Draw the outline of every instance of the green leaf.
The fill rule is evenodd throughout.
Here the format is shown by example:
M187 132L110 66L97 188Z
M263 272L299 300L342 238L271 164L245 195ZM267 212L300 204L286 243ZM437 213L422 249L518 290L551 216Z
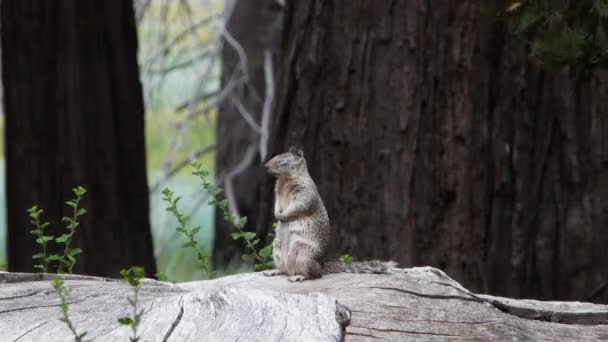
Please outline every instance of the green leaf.
M72 248L74 249L70 249L68 252L69 255L74 256L83 252L80 248Z
M192 229L191 232L192 235L195 235L200 231L201 227L196 227Z
M54 255L50 255L47 259L47 260L52 261L57 261L62 260L62 257L59 255L58 255L52 254Z
M118 322L122 325L130 325L134 322L133 321L130 317L121 317L123 318L118 318Z
M53 287L57 289L62 287L64 283L64 281L60 278L58 276L54 276L52 280L52 283Z
M45 254L43 253L39 253L32 255L32 258L35 259L43 259L45 258Z
M233 240L237 240L243 237L243 233L239 232L233 232L231 235L233 239Z
M162 272L157 272L155 275L156 278L160 281L164 282L168 282L168 277Z
M76 208L77 205L75 201L71 200L64 202L69 206L73 208Z
M244 232L243 235L246 240L250 241L254 239L255 237L256 239L256 233L252 232Z
M242 228L243 227L246 225L247 221L247 217L245 216L244 216L240 218L238 222L238 226Z
M86 214L87 210L83 208L80 208L77 212L76 216L77 214L77 216L81 216L85 214Z
M343 255L339 257L339 261L342 262L347 263L351 263L353 261L353 257L349 255Z
M271 256L272 254L272 247L273 246L269 245L263 248L259 251L259 255L263 258L267 258Z
M187 242L181 245L182 248L186 248L195 247L196 245L197 244L193 241L188 241L190 242Z
M71 235L69 234L62 234L62 235L54 240L58 243L64 243L68 241L71 237Z
M74 193L77 197L82 197L87 192L85 188L81 186L77 186L76 188L72 189Z

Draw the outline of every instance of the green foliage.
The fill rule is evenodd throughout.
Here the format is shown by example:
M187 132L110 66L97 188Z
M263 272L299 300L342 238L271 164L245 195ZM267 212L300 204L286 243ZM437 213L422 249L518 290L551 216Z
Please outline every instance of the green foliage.
M49 222L42 222L41 217L43 210L34 205L26 211L27 212L35 228L29 232L36 237L36 243L40 245L41 249L40 253L33 255L32 258L41 261L33 267L43 272L48 272L52 262L57 263L57 273L72 273L76 260L76 255L82 253L81 248L70 248L71 241L79 224L79 218L87 212L84 208L79 208L79 204L86 193L86 189L81 186L77 186L73 191L75 198L67 201L66 204L73 209L73 213L71 217L63 217L61 221L66 222L67 232L58 237L50 235L44 235L44 229L49 226ZM56 254L48 255L47 252L48 243L52 241L64 246L62 255Z
M140 281L145 277L145 273L143 267L133 266L128 269L120 271L120 273L124 281L128 283L133 289L134 294L128 301L133 310L132 316L118 318L118 322L122 325L131 327L132 335L130 338L130 342L138 342L142 340L138 335L137 330L141 322L141 319L144 313L143 309L138 309L138 304L140 285Z
M353 257L347 254L345 255L340 256L338 260L341 262L346 263L352 263L353 261Z
M34 267L44 273L48 272L49 264L51 260L47 253L47 246L49 241L53 241L55 237L51 236L44 235L44 230L49 224L49 222L41 222L41 215L44 211L38 208L36 205L27 210L29 216L31 220L30 222L34 225L35 229L34 229L29 232L36 237L36 243L41 247L41 252L36 254L31 257L40 261L36 265L35 263Z
M83 216L86 212L86 209L79 207L80 202L86 193L86 189L81 186L77 186L73 191L76 197L73 199L65 203L73 209L72 217L63 217L62 221L66 223L66 228L68 232L63 234L59 237L55 238L55 242L63 245L63 253L58 260L59 264L58 273L73 273L73 268L76 262L76 255L77 255L83 252L80 248L69 248L73 237L79 224L79 217Z
M211 278L214 274L209 270L208 266L209 260L208 262L209 257L206 253L206 251L198 246L198 242L195 238L195 235L200 231L200 227L189 227L188 225L189 217L181 213L178 208L177 205L181 198L182 197L174 197L174 192L167 188L162 191L163 199L169 206L165 209L168 211L177 219L179 225L175 230L186 237L188 241L181 246L183 248L189 248L195 253L199 263L199 267L207 273Z
M219 195L223 191L219 186L214 186L210 180L208 171L204 170L199 162L193 162L191 165L193 169L193 174L199 177L201 185L207 192L211 198L208 204L217 207L220 211L224 220L236 230L232 235L233 240L242 240L245 244L247 251L241 258L245 261L253 261L255 271L260 271L272 268L271 256L272 254L272 247L270 244L260 248L259 244L260 240L255 232L247 232L243 230L247 222L247 217L243 217L237 218L233 216L229 209L229 203L227 199L220 199Z
M557 1L535 0L502 0L500 14L509 24L512 32L528 41L531 59L541 64L552 67L569 66L580 66L593 70L604 69L608 68L608 0L575 0Z
M69 304L68 306L69 289L64 286L64 281L58 276L54 276L52 281L52 285L59 297L61 302L60 308L62 315L60 321L64 322L72 333L74 337L74 341L78 342L82 342L87 333L88 332L84 332L79 334L75 328L74 325L69 316Z
M159 281L164 282L168 282L169 280L166 274L162 272L158 272L155 274L155 278Z

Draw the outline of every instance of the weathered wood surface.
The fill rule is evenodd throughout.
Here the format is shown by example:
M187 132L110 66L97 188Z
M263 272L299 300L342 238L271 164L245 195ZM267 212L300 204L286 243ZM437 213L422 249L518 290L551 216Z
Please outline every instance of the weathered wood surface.
M474 340L493 341L521 340L526 341L608 341L608 306L571 302L545 302L512 299L472 294L438 269L424 268L396 269L389 275L342 274L329 275L318 280L290 284L285 277L267 278L258 273L250 273L215 279L174 285L147 280L141 291L141 306L146 310L140 330L145 341L341 341L344 332L342 326L347 324L345 341ZM0 341L68 341L70 335L64 324L59 321L58 299L50 285L49 276L0 273ZM115 319L131 312L125 297L132 295L130 287L118 281L92 277L68 276L65 284L71 289L70 314L78 331L89 331L87 336L97 341L128 340L129 329L118 325Z

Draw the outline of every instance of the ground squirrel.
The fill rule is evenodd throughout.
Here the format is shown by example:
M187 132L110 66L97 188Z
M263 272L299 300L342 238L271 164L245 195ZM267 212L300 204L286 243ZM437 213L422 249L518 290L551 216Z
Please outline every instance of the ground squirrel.
M276 269L264 273L267 277L287 273L291 282L319 278L324 274L345 272L354 273L385 273L394 266L394 262L368 261L344 263L340 262L324 262L332 233L328 215L322 200L313 181L308 172L302 150L291 148L288 153L279 154L267 162L265 166L270 174L276 177L274 215L279 222L276 236L273 242L273 258Z

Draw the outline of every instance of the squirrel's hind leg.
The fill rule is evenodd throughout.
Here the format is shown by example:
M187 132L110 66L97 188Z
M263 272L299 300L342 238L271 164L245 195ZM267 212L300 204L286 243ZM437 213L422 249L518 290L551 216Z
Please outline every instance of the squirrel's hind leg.
M287 259L289 266L291 264L289 281L298 282L309 279L314 279L319 278L322 274L322 267L315 257L314 248L304 241L295 241L291 248Z

